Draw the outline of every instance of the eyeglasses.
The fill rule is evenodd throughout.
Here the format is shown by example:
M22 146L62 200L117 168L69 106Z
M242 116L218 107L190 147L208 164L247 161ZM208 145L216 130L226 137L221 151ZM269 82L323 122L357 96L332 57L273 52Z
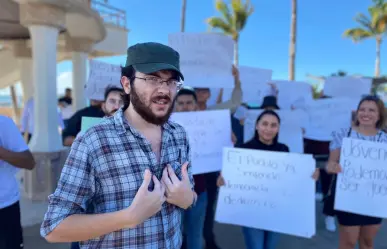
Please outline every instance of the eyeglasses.
M182 83L177 80L174 79L164 80L162 78L154 76L147 76L145 77L133 77L135 78L144 80L147 83L153 86L154 87L161 87L164 81L169 88L169 89L173 91L177 91L181 89L182 85Z
M107 100L107 104L108 103L112 105L123 105L123 100L119 99L121 100L113 99L115 98L111 98Z

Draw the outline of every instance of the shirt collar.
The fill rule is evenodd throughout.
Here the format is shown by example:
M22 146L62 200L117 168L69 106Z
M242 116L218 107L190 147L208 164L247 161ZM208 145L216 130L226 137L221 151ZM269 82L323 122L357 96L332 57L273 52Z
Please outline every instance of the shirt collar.
M130 130L133 134L137 134L138 133L134 128L134 127L130 125L126 118L125 119L123 108L121 108L113 115L114 125L119 135L125 134L127 130ZM176 128L173 122L172 122L168 120L162 127L164 132L165 131L166 131L170 133Z

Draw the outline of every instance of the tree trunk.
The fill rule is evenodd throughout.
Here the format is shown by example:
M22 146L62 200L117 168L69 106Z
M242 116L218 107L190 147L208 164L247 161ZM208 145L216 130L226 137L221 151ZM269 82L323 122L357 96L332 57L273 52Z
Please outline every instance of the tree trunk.
M234 41L234 65L237 66L239 65L239 40L237 39L235 40Z
M182 0L181 18L181 32L185 32L185 25L186 9L186 4L187 0Z
M375 70L375 77L379 77L380 75L380 50L382 39L381 37L377 37L376 40L376 53Z
M295 78L295 65L296 49L296 45L297 25L297 0L292 0L292 5L291 24L290 38L289 53L289 80L294 80Z

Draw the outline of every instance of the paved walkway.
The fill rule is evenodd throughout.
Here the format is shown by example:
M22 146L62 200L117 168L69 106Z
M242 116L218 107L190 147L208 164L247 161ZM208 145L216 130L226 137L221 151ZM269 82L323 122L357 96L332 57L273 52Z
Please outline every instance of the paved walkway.
M278 249L287 249L291 248L298 249L337 249L337 245L338 237L337 233L332 233L328 232L324 229L323 216L318 214L317 227L317 235L312 239L305 239L283 235ZM216 227L216 233L219 244L222 249L244 249L243 238L239 227L227 225L217 224ZM47 244L39 235L39 225L25 227L24 231L25 241L25 249L68 249L71 247L67 244ZM375 248L373 249L386 249L387 247L387 225L384 225L378 236ZM321 206L319 203L317 213L321 214Z

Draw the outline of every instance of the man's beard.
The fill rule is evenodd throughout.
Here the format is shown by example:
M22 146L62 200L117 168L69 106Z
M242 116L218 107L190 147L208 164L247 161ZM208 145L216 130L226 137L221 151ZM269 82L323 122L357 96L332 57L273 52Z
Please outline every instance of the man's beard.
M165 115L161 117L157 117L152 111L150 107L151 106L146 106L144 102L143 102L135 89L133 85L131 86L132 90L129 97L130 99L130 104L133 105L134 110L147 122L156 125L162 125L167 122L172 113L174 104L174 101L172 102L169 96L163 95L165 96L160 96L154 97L150 99L150 105L154 99L165 98L163 99L168 99L168 100L171 104Z
M115 109L113 110L109 113L107 113L107 116L113 116L118 110L119 109Z

